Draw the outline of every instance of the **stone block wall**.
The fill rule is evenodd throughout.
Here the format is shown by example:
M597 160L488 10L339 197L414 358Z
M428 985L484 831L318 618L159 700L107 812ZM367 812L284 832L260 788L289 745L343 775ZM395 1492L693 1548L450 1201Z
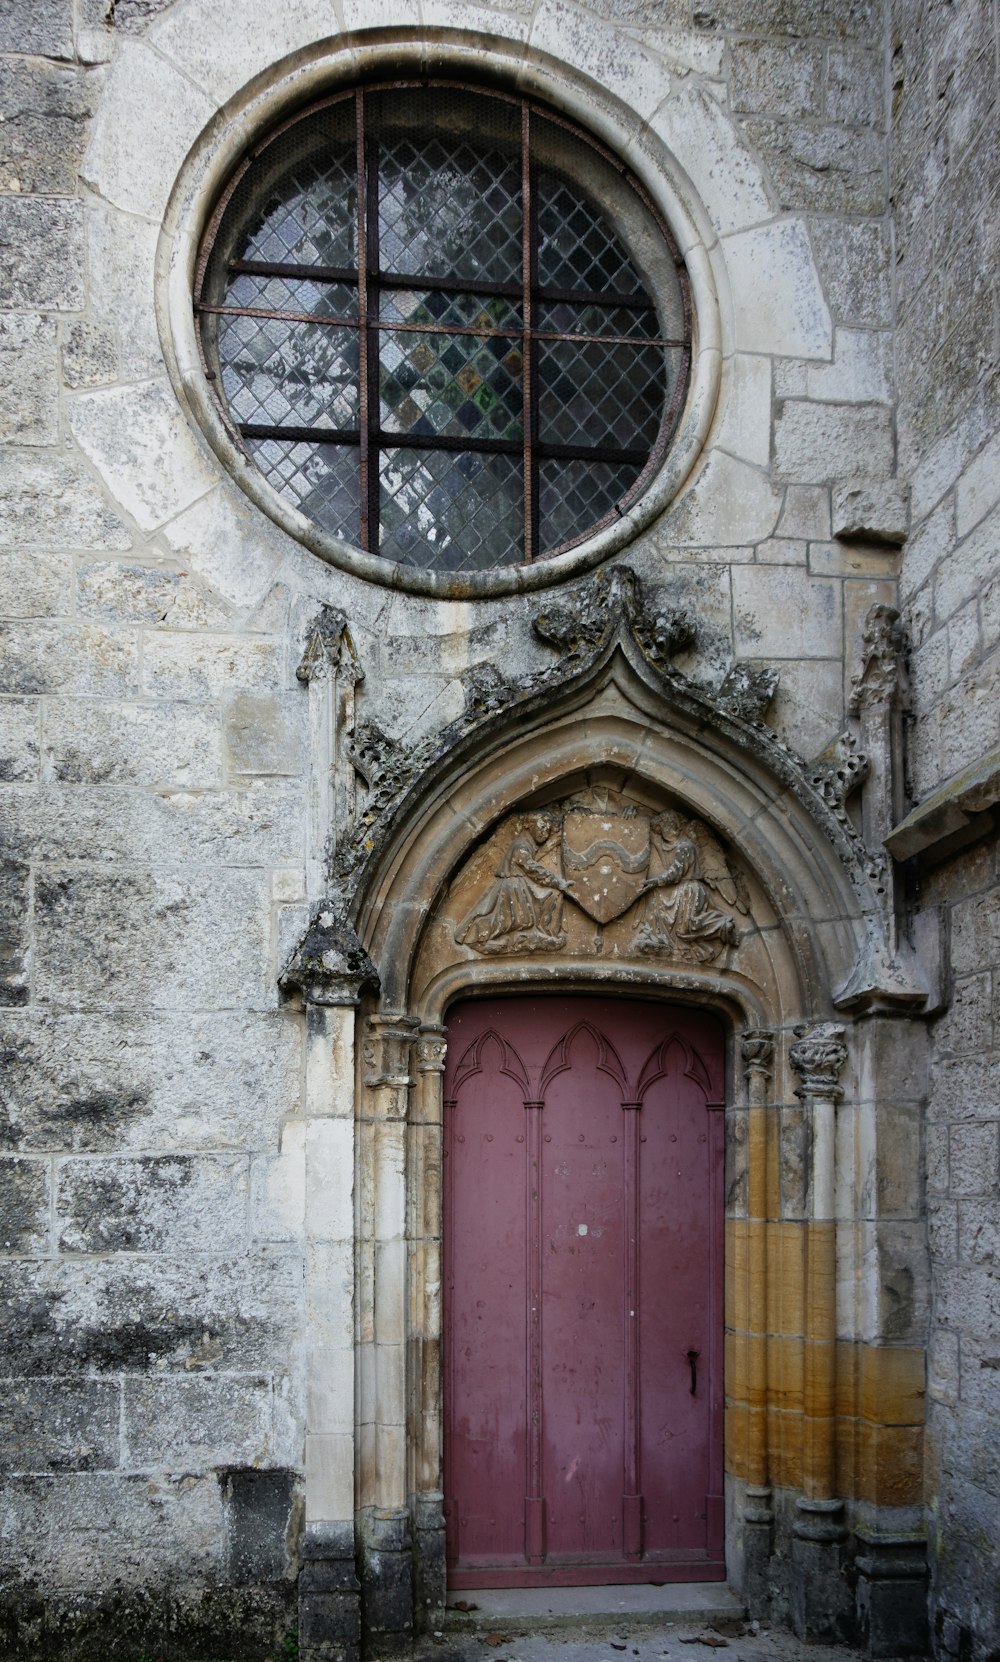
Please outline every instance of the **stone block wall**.
M953 821L952 840L929 841L918 878L920 907L942 919L950 983L950 1008L932 1026L932 1084L925 1144L933 1292L929 1378L928 1511L932 1533L932 1615L936 1650L943 1657L992 1657L1000 1643L1000 1476L993 1453L1000 1434L1000 1381L996 1337L1000 1312L1000 1173L997 1144L1000 1131L995 990L998 955L996 841L991 819L1000 731L1000 582L996 570L1000 523L1000 373L997 271L1000 195L1000 151L996 143L998 26L995 9L979 3L937 4L893 5L891 171L894 215L900 463L913 489L913 532L904 557L901 590L911 635L915 714L911 740L911 792L916 801L968 802ZM972 778L981 781L973 799L962 796Z
M375 1331L364 1287L355 1311L349 1060L323 1124L306 1124L310 1079L304 1016L279 997L277 979L318 895L316 735L297 670L311 623L325 604L346 614L364 673L357 707L405 746L437 731L463 709L462 674L482 662L524 674L551 661L530 630L531 601L431 602L376 587L320 561L247 502L180 409L157 333L157 240L178 168L214 112L278 59L386 20L376 0L296 0L8 0L0 15L0 995L0 1257L7 1378L0 1414L4 1476L0 1520L7 1653L54 1655L65 1640L104 1656L170 1630L177 1654L265 1654L292 1628L306 1469L326 1523L354 1488L354 1340ZM806 758L822 753L844 728L863 621L872 603L894 601L905 513L896 478L895 373L907 377L899 441L914 488L916 534L906 556L918 687L913 790L925 795L974 737L950 689L968 684L980 726L989 722L988 572L990 385L983 372L961 409L940 409L937 370L915 378L917 316L902 297L895 354L883 8L873 0L602 0L592 7L528 0L489 8L400 0L400 25L483 28L528 54L555 54L639 111L691 180L721 283L722 394L702 465L679 500L628 549L628 562L664 604L692 609L700 638L680 666L715 687L735 658L781 670L773 724ZM960 1021L968 1066L986 1066L991 938L978 855L947 869L925 904L955 907L953 938L968 941L955 1010L939 1024L942 1082ZM962 1343L981 1398L935 1396L942 1449L967 1448L992 1375L944 1317L934 1367L955 1382ZM977 1234L968 1297L984 1313L991 1286L983 1194L948 1176L940 1196ZM921 1279L920 1198L892 1188L907 1154L864 1214L910 1227L906 1272ZM987 1155L991 1121L960 1110L945 1141L952 1168ZM383 1385L361 1446L398 1453L404 1410ZM924 1289L917 1285L904 1327L874 1321L865 1341L896 1343L919 1362ZM931 150L902 169L916 229L894 245L904 264L924 228L914 181L936 165ZM954 1572L947 1619L971 1632L973 1588ZM941 1499L957 1495L960 1453L943 1455ZM310 1343L326 1372L307 1409ZM307 1413L324 1414L324 1435L305 1456ZM953 249L955 221L940 217L939 247ZM971 260L955 258L954 305ZM939 62L924 36L905 50ZM385 1512L406 1501L386 1485Z

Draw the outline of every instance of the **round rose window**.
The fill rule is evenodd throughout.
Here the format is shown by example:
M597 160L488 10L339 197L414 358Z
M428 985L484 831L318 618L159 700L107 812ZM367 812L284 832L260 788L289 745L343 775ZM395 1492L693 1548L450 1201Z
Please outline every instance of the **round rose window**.
M203 239L195 301L204 366L232 436L273 488L325 531L389 562L446 573L476 573L550 558L611 523L634 501L660 466L681 415L691 366L688 276L669 232L635 178L583 131L530 100L449 82L358 87L303 110L256 145L230 179Z

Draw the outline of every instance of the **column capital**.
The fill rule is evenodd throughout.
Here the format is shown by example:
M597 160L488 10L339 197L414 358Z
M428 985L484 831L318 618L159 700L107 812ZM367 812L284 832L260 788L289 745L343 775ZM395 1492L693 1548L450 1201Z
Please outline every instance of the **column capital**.
M769 1075L772 1071L774 1046L774 1035L771 1030L762 1028L746 1028L741 1037L741 1050L746 1076L756 1073Z
M844 1026L830 1021L813 1024L801 1024L794 1029L796 1042L790 1046L789 1059L801 1082L794 1092L799 1097L818 1097L839 1100L843 1093L838 1080L848 1058Z

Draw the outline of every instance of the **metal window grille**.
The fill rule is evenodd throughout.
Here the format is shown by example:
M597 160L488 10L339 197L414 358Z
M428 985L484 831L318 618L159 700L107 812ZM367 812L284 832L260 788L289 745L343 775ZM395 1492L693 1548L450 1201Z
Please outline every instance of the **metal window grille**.
M624 513L659 466L680 417L690 370L691 308L686 272L668 230L635 179L595 141L551 111L496 91L428 81L364 87L313 104L266 137L236 168L209 224L199 261L195 300L205 367L231 433L275 489L324 529L372 553L413 566L466 573L552 557Z

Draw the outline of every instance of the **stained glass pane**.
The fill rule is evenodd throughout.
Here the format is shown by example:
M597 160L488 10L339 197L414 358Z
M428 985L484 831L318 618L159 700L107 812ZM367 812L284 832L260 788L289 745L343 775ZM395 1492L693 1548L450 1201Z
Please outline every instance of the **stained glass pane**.
M308 315L318 318L341 317L356 317L358 309L357 290L351 285L322 283L282 277L267 277L244 273L231 276L221 302L225 306Z
M634 483L641 470L641 464L612 464L590 461L550 461L540 463L539 503L541 553L548 553L559 547L579 540L609 513Z
M578 188L572 188L556 173L539 168L536 182L538 226L538 280L541 285L559 289L624 294L642 293L644 286L628 253L611 223L595 205L584 199Z
M622 448L650 447L656 438L663 413L665 379L662 347L559 341L539 344L539 437L544 442L577 445L611 445Z
M235 256L241 260L274 263L311 264L354 269L357 263L356 228L356 177L353 147L327 145L320 154L297 162L276 180L263 205L251 222Z
M385 557L420 568L459 572L480 571L518 562L522 558L524 501L521 457L406 449L385 451L380 458L381 523L379 552Z
M481 342L474 337L382 331L380 338L380 425L387 432L519 441L522 436L522 347L518 338L492 336Z
M523 327L521 305L516 301L502 297L446 293L440 291L389 289L380 293L379 314L382 321L431 324L443 327L481 329L485 331L498 329L514 334L519 334Z
M264 440L246 439L247 450L269 483L294 506L329 532L355 544L359 541L360 453L357 446L338 446L268 439Z

